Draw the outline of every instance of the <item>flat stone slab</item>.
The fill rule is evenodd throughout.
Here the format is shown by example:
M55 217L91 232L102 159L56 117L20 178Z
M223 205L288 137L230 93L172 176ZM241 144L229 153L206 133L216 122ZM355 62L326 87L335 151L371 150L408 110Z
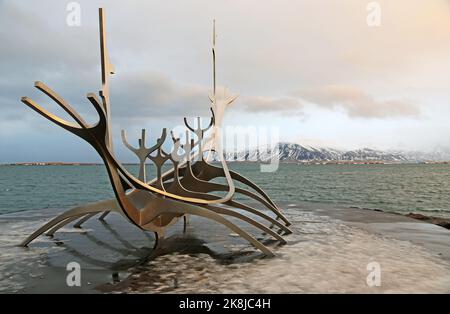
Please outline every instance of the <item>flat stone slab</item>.
M293 234L285 237L288 242L285 246L277 246L275 242L244 223L231 219L270 247L278 255L273 258L265 258L244 240L236 236L225 227L201 218L191 217L186 233L183 233L183 222L179 221L169 229L167 236L157 250L153 250L155 239L152 233L144 232L124 220L121 216L112 214L107 217L107 223L103 223L93 217L80 230L69 226L62 229L52 238L41 236L26 249L16 246L26 236L62 210L29 211L0 216L0 292L33 293L99 293L103 292L150 293L174 292L179 293L332 293L450 292L450 232L444 228L399 215L352 208L339 208L331 205L304 203L298 204L281 204L292 223ZM66 267L69 262L78 262L81 267L81 287L69 287L66 283L67 272ZM373 285L370 265L380 265L380 286Z

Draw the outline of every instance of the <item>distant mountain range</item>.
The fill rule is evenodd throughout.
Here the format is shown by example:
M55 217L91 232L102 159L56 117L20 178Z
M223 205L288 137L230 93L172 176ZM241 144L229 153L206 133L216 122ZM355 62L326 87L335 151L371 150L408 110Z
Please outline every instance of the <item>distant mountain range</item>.
M290 143L278 143L273 151L265 153L256 149L241 151L236 153L226 152L225 157L227 161L247 162L268 162L277 158L282 162L307 163L450 163L450 149L441 148L433 150L432 152L408 151L385 151L366 148L351 150L343 150L331 148L315 147ZM23 163L12 163L3 165L23 165L27 166L46 165L92 165L97 163L87 163L43 162L27 162ZM212 161L218 161L217 156L213 156Z
M243 151L236 153L225 153L225 156L228 161L268 161L272 158L278 158L283 162L344 162L342 163L361 162L403 163L410 162L427 162L450 161L450 153L442 151L432 153L414 152L400 152L384 151L367 148L352 150L342 150L331 148L321 148L289 143L278 143L273 151L265 153L256 149Z

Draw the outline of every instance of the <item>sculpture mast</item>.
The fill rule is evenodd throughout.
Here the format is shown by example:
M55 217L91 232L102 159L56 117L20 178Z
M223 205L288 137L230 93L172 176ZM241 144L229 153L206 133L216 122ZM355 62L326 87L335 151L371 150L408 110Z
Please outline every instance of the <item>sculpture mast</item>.
M212 48L213 66L213 94L215 100L216 94L216 65L215 46L216 37L215 26L215 18L213 21L213 43Z
M212 148L217 152L222 150L222 137L221 132L222 123L226 108L237 98L237 96L233 96L225 89L223 89L223 94L219 98L217 97L216 74L216 36L215 18L213 21L213 39L212 44L213 78L213 92L210 96L211 106L213 113L214 123L212 132L210 135L212 139L210 141L210 148ZM211 156L211 151L210 149L207 156L207 161Z
M101 64L102 80L102 88L99 93L102 99L103 105L106 115L108 122L108 127L106 137L106 143L111 150L113 145L112 141L111 118L110 108L109 85L109 75L114 73L114 66L111 64L106 44L106 33L105 18L103 8L99 8L99 19L100 41Z

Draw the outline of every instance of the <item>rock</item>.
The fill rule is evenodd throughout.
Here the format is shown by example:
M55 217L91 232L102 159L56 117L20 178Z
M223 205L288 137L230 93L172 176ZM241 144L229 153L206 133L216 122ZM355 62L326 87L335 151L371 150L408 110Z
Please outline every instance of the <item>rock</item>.
M436 225L440 226L447 229L450 229L450 219L443 218L430 216L426 216L421 214L415 213L410 213L406 215L408 217L419 220L429 222Z
M442 221L436 224L447 229L450 229L450 222L448 221Z
M424 215L416 213L410 213L405 216L415 219L422 220L429 220L430 218Z

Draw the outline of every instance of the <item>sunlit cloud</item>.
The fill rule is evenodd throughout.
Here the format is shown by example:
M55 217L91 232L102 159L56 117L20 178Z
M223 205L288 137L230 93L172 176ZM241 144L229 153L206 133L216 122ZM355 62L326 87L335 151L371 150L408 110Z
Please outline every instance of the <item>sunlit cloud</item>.
M410 101L400 99L378 100L360 89L350 86L328 85L315 88L301 90L297 93L301 98L318 106L332 110L337 108L345 111L350 117L369 118L388 118L407 117L418 118L420 115L420 107Z

